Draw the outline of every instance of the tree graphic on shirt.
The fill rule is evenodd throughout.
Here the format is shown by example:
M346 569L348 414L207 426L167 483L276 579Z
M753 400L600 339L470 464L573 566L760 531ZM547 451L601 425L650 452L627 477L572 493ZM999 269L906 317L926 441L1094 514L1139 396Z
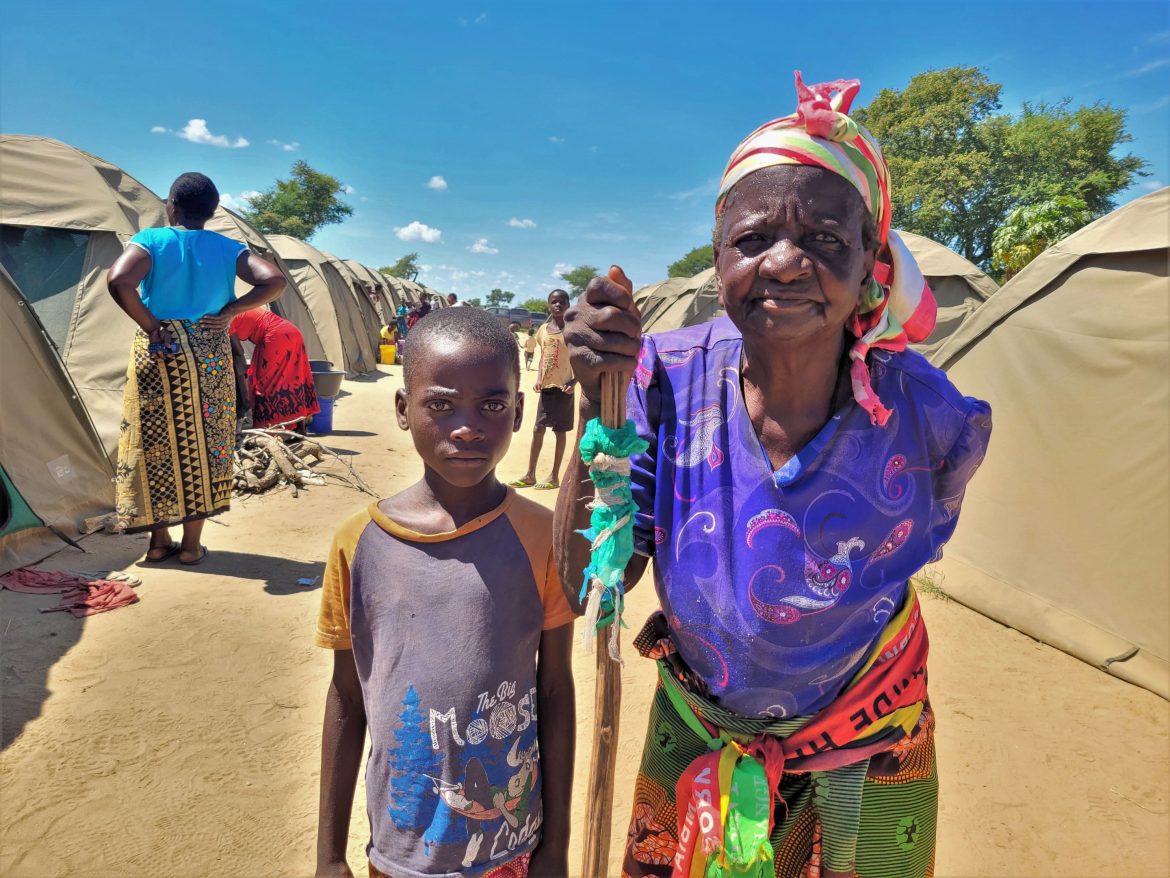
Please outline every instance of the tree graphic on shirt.
M423 805L427 799L437 798L431 778L441 776L441 762L433 752L427 724L428 718L420 706L420 697L411 685L402 701L403 709L398 716L402 726L393 733L398 745L386 752L392 770L387 811L398 829L416 829L416 819L427 812Z

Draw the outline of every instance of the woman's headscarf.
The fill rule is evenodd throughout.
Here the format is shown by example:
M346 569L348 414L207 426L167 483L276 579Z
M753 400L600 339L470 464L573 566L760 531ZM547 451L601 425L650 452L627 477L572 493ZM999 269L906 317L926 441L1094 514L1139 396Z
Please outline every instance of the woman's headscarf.
M860 86L859 80L841 80L806 87L798 70L795 74L798 106L794 114L768 122L748 135L732 153L721 181L715 212L717 217L723 213L727 195L740 180L757 170L778 165L807 165L823 168L846 178L860 193L876 224L881 245L872 279L846 326L856 340L850 349L852 386L856 401L869 413L873 424L885 425L890 414L873 391L866 356L871 347L901 351L911 342L924 340L934 328L936 313L935 300L912 254L890 226L890 175L879 144L867 130L847 115Z

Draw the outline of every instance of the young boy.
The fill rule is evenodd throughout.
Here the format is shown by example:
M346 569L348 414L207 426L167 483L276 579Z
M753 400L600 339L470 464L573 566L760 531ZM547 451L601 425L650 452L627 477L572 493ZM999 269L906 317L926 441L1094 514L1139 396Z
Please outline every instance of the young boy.
M367 848L370 876L566 876L576 706L571 668L572 613L560 587L552 554L552 513L501 484L494 472L522 418L518 350L511 332L493 316L473 307L433 311L412 329L404 363L404 387L396 395L397 424L410 433L425 470L421 481L349 518L336 534L326 569L316 643L334 651L334 671L327 698L323 733L317 876L351 876L345 857L351 806L367 727L372 741L365 777L371 838Z
M566 312L569 306L569 296L564 290L554 289L548 296L549 318L540 328L534 339L541 349L541 354L535 391L540 394L527 474L510 485L519 488L534 487L538 490L551 490L559 487L559 476L568 433L574 429L574 378L563 333ZM536 471L546 428L551 429L555 437L555 452L551 475L544 482L536 483Z
M533 357L538 345L536 338L535 331L532 327L529 327L524 343L525 368L530 372Z

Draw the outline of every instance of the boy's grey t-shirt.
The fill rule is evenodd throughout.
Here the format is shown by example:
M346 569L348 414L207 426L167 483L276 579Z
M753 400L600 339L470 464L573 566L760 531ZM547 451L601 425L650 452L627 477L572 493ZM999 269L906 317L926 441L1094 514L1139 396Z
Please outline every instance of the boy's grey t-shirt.
M570 623L574 618L556 575L551 548L551 511L510 491L499 508L448 534L422 535L397 525L374 505L347 520L335 537L326 569L316 643L329 649L352 649L361 684L372 748L366 770L367 807L371 828L368 856L375 867L394 876L477 876L533 850L539 840L542 818L537 737L536 660L541 631Z

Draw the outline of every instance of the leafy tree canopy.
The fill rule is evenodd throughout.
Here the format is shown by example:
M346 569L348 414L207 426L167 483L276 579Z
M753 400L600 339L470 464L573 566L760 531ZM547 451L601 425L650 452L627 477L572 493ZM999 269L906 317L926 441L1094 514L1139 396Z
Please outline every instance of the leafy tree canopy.
M492 307L501 307L511 303L515 296L514 293L497 288L493 288L488 294L486 300L487 306Z
M547 300L542 298L537 298L533 297L525 302L520 306L532 312L543 313L547 314L549 310Z
M714 266L713 245L707 244L695 248L678 260L667 267L668 277L691 277Z
M402 257L393 265L383 266L379 268L379 272L398 278L412 281L416 280L420 270L416 263L420 255L416 252L407 254Z
M1046 249L1090 222L1093 217L1085 202L1077 196L1058 196L1046 201L1014 209L996 232L993 241L993 268L1002 274L1005 280L1010 278Z
M583 293L590 280L599 275L599 269L595 266L585 264L560 274L561 278L569 285L569 292L571 300Z
M991 82L979 68L954 67L917 74L903 91L881 90L871 103L853 114L880 140L893 178L892 225L941 241L986 270L992 266L995 233L1013 210L1064 196L1080 198L1091 220L1114 208L1114 197L1143 173L1148 162L1131 154L1114 154L1117 147L1133 140L1125 128L1126 111L1103 103L1073 108L1071 102L1026 104L1017 118L1000 111L1001 84Z
M340 222L353 213L353 208L338 199L338 194L343 188L343 184L332 176L315 170L304 161L298 161L292 166L290 179L275 181L274 186L252 198L243 216L263 234L283 234L307 241L323 226Z

